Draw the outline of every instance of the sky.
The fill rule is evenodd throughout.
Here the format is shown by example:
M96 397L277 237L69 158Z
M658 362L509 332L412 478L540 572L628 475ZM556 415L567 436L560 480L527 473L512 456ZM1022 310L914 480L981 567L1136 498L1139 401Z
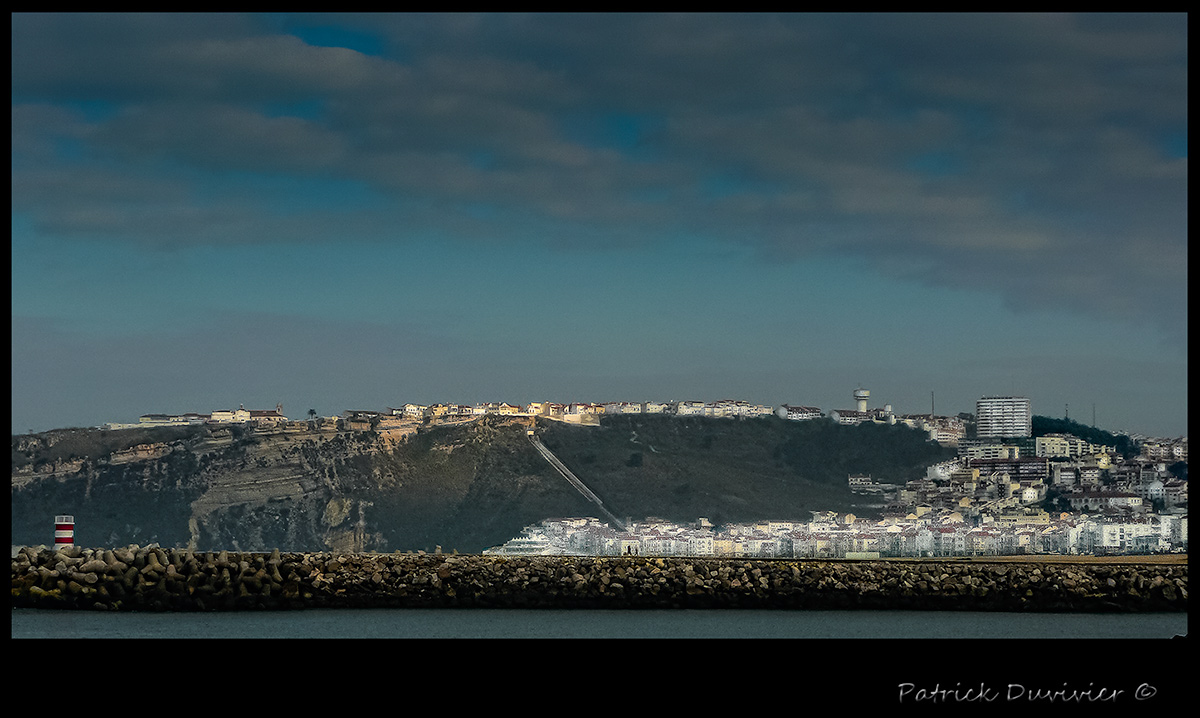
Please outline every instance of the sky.
M718 400L850 409L859 386L899 413L970 413L983 395L1027 395L1035 413L1156 437L1187 434L1187 15L583 14L186 15L58 14L12 15L12 432L135 421L140 414L282 407L290 418L430 403Z

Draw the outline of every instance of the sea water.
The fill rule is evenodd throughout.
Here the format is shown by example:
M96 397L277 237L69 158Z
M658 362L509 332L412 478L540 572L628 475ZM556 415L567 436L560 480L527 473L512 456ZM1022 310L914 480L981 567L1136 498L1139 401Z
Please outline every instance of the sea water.
M1188 633L1186 612L1130 614L920 611L704 610L676 609L649 610L447 609L405 609L320 609L279 611L193 612L172 613L34 609L12 609L12 639L22 638L479 638L483 639L662 638L968 639L1164 639Z

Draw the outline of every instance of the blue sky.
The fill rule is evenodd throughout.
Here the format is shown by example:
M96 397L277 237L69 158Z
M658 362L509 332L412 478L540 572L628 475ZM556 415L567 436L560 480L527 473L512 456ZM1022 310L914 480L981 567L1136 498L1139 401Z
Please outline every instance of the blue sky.
M13 15L12 150L13 432L134 420L140 413L283 407L290 416L431 402L722 399L846 408L857 385L904 413L970 411L980 395L1029 395L1036 413L1096 422L1104 428L1175 437L1187 433L1187 35L1184 15L222 15Z

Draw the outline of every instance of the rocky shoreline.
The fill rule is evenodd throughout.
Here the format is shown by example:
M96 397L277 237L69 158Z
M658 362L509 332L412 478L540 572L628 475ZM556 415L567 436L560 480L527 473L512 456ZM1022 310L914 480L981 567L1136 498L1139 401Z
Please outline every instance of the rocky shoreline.
M968 561L930 559L846 561L683 557L500 556L427 554L195 552L183 549L132 546L110 549L23 547L12 558L12 607L155 611L269 610L344 607L647 608L725 608L1097 612L1187 611L1187 564L1152 563Z

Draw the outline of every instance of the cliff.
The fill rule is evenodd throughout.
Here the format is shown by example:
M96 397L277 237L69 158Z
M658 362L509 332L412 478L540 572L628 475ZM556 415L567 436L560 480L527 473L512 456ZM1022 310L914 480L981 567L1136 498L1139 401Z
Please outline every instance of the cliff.
M74 429L13 437L12 544L50 544L55 514L76 516L76 545L111 546L154 543L200 550L345 552L446 549L474 554L517 535L523 527L549 517L596 515L595 510L541 458L525 437L529 419L487 417L465 425L404 427L370 431L342 431L314 424L308 431L255 432L239 427L190 427L110 431ZM880 481L898 483L924 475L924 467L953 453L926 441L923 432L888 426L843 427L827 422L788 422L774 418L743 421L663 416L617 416L594 428L540 420L536 429L542 441L619 515L691 521L703 515L716 523L771 518L808 518L810 509L869 513L847 489L846 475L865 472Z

